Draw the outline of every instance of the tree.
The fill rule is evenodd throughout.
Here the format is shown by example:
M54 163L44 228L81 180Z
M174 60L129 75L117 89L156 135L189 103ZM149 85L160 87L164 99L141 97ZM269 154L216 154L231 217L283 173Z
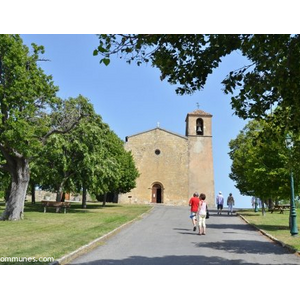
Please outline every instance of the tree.
M40 114L45 106L57 102L54 100L57 89L53 84L52 78L45 75L37 65L38 55L43 49L34 45L34 54L30 56L28 48L23 45L19 36L0 35L0 96L1 112L0 135L0 149L6 161L1 165L2 169L10 173L11 177L11 184L10 195L4 212L2 218L12 220L20 219L23 211L23 204L29 180L29 158L38 146L39 142L36 138L34 143L29 142L35 137L45 133L43 130L45 123Z
M243 195L255 196L265 200L270 198L275 199L284 199L288 198L290 193L289 172L290 164L293 164L295 172L295 178L299 179L299 138L294 137L295 142L295 146L293 150L294 154L291 156L285 145L285 135L281 135L281 130L269 121L262 120L258 121L253 120L247 124L243 130L239 134L236 139L231 140L229 145L230 149L229 155L232 160L232 164L230 178L236 182L236 186ZM299 189L299 185L296 185L296 193Z
M50 136L55 133L65 133L73 129L84 115L86 103L83 101L74 106L70 103L56 97L56 93L58 89L54 84L51 76L45 75L42 69L38 65L39 55L45 51L42 46L33 45L33 54L29 54L29 49L23 43L21 38L17 35L0 35L0 148L4 160L0 165L1 169L9 173L11 178L10 190L5 210L0 218L3 220L19 220L23 215L24 202L30 177L29 166L29 162L35 157L39 150ZM66 118L69 114L70 104L74 113L72 118Z
M124 148L123 141L112 131L107 131L105 137L104 143L102 147L105 151L102 150L103 156L101 164L96 162L94 172L94 176L89 176L93 180L89 184L89 191L94 194L98 200L104 196L103 206L104 206L107 193L126 193L136 186L136 179L139 175L138 171L136 168L131 152L127 152Z
M45 189L55 191L57 194L56 201L61 201L64 192L78 192L82 189L80 184L79 188L76 184L77 180L81 182L87 175L82 173L83 169L90 167L88 163L90 156L94 154L91 150L97 142L100 137L103 138L104 134L98 130L96 134L93 125L93 120L97 117L88 99L80 95L78 98L69 98L68 101L72 101L74 106L79 101L86 101L89 107L88 116L82 119L80 123L71 131L64 134L52 134L47 140L44 146L39 152L38 158L34 161L33 166L39 185ZM70 113L72 107L68 107ZM70 114L67 118L71 118Z
M101 117L92 111L89 116L81 121L72 132L62 135L53 134L47 141L45 145L41 150L38 158L34 163L35 174L39 174L39 185L47 189L52 190L57 192L57 201L61 201L61 196L63 192L82 192L82 207L86 208L86 195L87 189L90 193L99 194L104 194L108 192L128 192L131 188L135 187L135 181L137 174L133 160L130 153L124 150L123 143L116 134L112 132L108 125L103 122Z
M222 58L237 50L249 60L249 64L236 70L232 70L223 81L225 93L233 94L231 104L237 115L243 118L260 118L267 115L271 109L277 106L288 108L290 122L285 124L288 130L297 131L300 127L300 103L299 99L300 89L300 35L251 35L247 34L233 35L199 35L195 34L169 35L140 34L120 35L110 34L112 35L99 35L99 47L94 51L94 55L102 54L101 62L108 65L112 55L118 54L121 58L125 57L129 63L134 61L138 64L151 62L153 66L159 68L161 72L161 79L167 79L169 83L177 85L176 92L180 94L189 94L204 88L208 75L222 63Z
M83 201L82 206L86 207L86 191L96 195L104 195L110 192L129 192L135 185L135 181L138 175L131 153L125 151L123 143L120 138L116 135L102 119L99 115L94 114L82 122L72 134L73 142L70 146L77 153L76 157L73 161L71 169L76 169L71 178L74 187L79 191L83 191ZM76 146L71 146L74 142Z

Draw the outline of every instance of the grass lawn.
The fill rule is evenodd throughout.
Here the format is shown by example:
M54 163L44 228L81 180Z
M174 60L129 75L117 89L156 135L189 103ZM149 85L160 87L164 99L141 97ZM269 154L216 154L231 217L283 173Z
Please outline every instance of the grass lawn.
M43 208L40 203L34 205L30 203L25 203L25 216L24 220L18 221L0 221L0 264L26 264L26 262L5 262L3 258L10 257L26 258L35 257L37 260L52 257L56 260L99 237L100 237L149 210L152 206L142 205L127 205L109 204L102 208L102 203L87 203L87 209L82 209L80 203L73 203L67 214L56 213L54 208L47 209L47 213L43 213ZM1 215L5 207L3 202L0 202L0 213ZM44 262L38 261L33 264L48 264L48 262Z
M297 209L297 222L299 233L299 235L292 237L289 230L289 213L288 211L281 214L275 211L272 213L266 211L266 213L263 217L261 212L256 213L252 210L245 210L238 212L247 219L249 223L254 225L259 228L286 244L300 251L300 213L300 209Z

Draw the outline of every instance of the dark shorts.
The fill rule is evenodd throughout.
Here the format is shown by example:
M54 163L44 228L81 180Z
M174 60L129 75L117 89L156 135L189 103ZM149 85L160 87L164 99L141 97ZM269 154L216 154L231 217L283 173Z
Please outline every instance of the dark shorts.
M218 204L217 207L217 209L221 209L222 211L223 207L223 204Z
M190 219L196 218L197 213L195 212L191 212L190 218L192 218Z

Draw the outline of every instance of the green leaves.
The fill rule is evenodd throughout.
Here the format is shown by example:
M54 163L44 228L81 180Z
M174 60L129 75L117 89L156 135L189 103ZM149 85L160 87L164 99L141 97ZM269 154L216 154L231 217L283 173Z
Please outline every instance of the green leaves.
M101 60L104 64L111 55L118 54L120 58L125 58L128 63L135 61L138 65L151 61L152 65L160 69L161 73L160 80L167 79L169 83L177 85L176 92L179 94L190 94L203 88L206 82L207 76L212 73L213 69L219 66L222 57L237 49L240 45L240 41L238 35L197 35L193 34L181 35L165 35L167 34L157 35L154 34L146 35L130 34L132 35L99 35L99 47L94 51L94 55L98 54L104 56Z
M108 58L104 58L100 60L100 63L104 63L107 67L110 63L110 59Z
M27 47L22 44L21 38L17 35L0 35L0 109L1 113L0 126L0 141L10 153L17 152L27 158L34 154L40 145L39 138L44 133L45 125L41 118L43 111L48 107L55 105L54 97L57 90L53 83L51 76L47 76L37 65L38 58L39 53L44 51L43 48L33 45L34 52L31 56Z
M83 186L96 195L103 194L114 191L127 192L135 186L135 180L138 175L131 154L125 151L123 146L123 142L110 130L108 125L104 123L99 115L90 112L89 116L82 119L78 126L69 133L63 135L59 134L54 134L50 136L44 148L42 148L37 159L33 164L36 176L36 182L47 189L56 190L58 186L65 191L80 192Z
M127 63L135 62L139 64L150 62L161 71L160 80L166 80L171 84L176 85L176 93L181 95L186 94L191 94L204 88L208 75L212 73L214 69L218 67L223 57L237 50L249 60L249 64L241 67L237 70L232 70L222 82L225 94L232 94L231 103L236 115L244 119L250 118L259 119L266 116L272 108L279 105L285 108L290 107L290 121L286 124L292 130L300 130L300 104L299 100L300 88L300 35L248 34L227 34L206 35L200 34L182 34L178 35L170 34L138 34L120 35L110 34L108 35L99 35L99 47L94 51L94 55L103 55L101 62L107 65L110 63L109 59L113 55L126 59Z
M95 114L92 104L82 95L64 100L56 97L57 87L53 85L52 76L47 76L37 64L39 60L39 54L44 52L44 48L33 44L33 54L29 55L29 49L23 45L21 38L17 35L0 35L0 139L1 149L6 159L2 161L2 165L8 165L6 160L15 156L31 162L31 172L36 183L55 190L64 188L68 191L80 191L83 185L93 191L99 193L121 190L126 191L135 185L137 174L135 167L128 154L124 149L122 141L110 130L108 125L102 122L101 117ZM106 48L100 45L96 52L106 53ZM108 57L104 57L101 62L107 65L111 62Z
M288 198L290 190L289 185L289 178L290 168L292 165L295 172L296 191L299 189L299 159L299 146L298 142L294 143L294 148L292 153L287 150L285 143L285 132L276 126L276 122L261 120L259 121L250 121L247 125L240 133L236 139L230 141L230 151L229 155L232 160L232 164L230 178L236 182L236 186L243 194L250 195L254 195L263 199L273 198L274 199L281 199ZM295 141L299 140L299 134L298 139L294 137ZM269 116L273 119L277 117Z

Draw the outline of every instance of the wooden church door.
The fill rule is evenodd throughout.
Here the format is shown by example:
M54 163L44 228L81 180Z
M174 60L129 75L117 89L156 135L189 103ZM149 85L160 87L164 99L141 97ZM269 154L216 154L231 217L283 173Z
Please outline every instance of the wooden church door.
M160 184L154 184L152 188L152 203L160 203L164 202L162 200L162 188Z

